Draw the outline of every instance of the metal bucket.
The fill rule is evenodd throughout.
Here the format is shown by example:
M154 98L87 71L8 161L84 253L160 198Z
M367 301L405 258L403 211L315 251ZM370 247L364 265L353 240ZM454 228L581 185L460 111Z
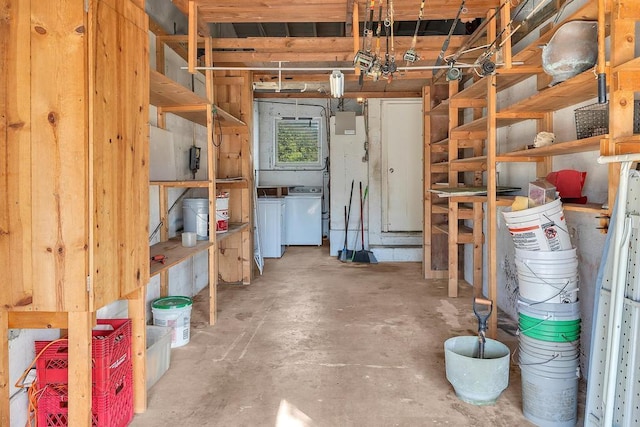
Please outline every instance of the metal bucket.
M553 78L551 86L555 85L591 68L595 65L598 53L597 34L597 21L571 21L561 26L552 37L548 44L542 48L542 65L545 72Z

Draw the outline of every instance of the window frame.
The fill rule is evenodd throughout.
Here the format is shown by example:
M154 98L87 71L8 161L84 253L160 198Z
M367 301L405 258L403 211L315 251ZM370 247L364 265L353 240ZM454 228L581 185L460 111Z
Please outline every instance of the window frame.
M312 168L321 168L323 163L323 121L321 117L306 117L302 118L280 117L274 117L273 136L273 163L274 169L286 170ZM287 122L298 122L317 123L317 138L316 142L317 154L317 160L310 162L286 162L278 160L279 152L278 130L280 125Z

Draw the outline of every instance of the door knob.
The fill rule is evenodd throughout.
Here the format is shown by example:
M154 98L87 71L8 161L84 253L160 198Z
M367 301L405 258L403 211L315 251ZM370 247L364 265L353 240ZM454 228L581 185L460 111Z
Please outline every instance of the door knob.
M394 169L393 168L389 168L389 172L392 173L394 172Z

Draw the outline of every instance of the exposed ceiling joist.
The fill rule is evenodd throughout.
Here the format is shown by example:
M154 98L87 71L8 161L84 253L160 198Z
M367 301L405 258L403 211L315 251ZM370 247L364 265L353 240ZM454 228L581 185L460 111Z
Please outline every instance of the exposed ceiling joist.
M303 1L281 0L266 0L259 2L252 0L197 0L199 11L204 21L212 23L265 22L332 22L345 22L345 11L348 7L349 0L307 0ZM431 0L426 8L425 18L430 20L453 19L456 15L459 5L459 1L445 0ZM463 21L486 16L487 10L498 6L499 0L467 0L466 5L466 11L461 18ZM397 21L415 20L417 16L419 3L414 0L394 0L394 17ZM188 10L188 0L173 0L174 4L185 14ZM361 17L365 16L364 12L367 7L365 0L357 3Z

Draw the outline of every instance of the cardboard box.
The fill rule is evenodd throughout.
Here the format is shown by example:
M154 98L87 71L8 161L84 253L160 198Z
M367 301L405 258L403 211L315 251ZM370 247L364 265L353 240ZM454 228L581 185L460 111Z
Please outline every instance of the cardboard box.
M543 205L549 203L553 201L557 198L556 193L556 187L544 179L540 179L529 183L528 196L528 207L530 208Z

